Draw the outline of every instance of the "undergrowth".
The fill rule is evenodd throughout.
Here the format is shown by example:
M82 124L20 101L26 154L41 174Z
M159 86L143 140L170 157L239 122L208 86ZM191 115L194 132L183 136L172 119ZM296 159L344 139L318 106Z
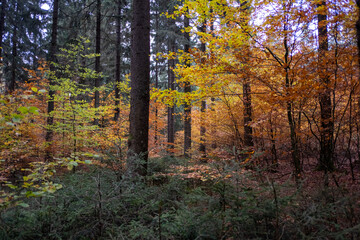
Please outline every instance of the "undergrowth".
M73 173L58 177L56 181L64 187L52 195L39 198L28 199L26 209L20 206L1 211L0 239L8 240L23 239L359 239L360 235L358 194L350 194L340 187L336 189L319 187L319 191L311 195L304 194L301 188L292 185L290 182L280 185L268 178L260 183L252 171L244 172L234 170L232 165L232 177L228 177L230 167L217 168L221 173L217 179L199 180L172 175L163 175L169 173L169 164L184 164L183 160L171 159L152 159L149 165L151 176L144 180L132 181L119 177L117 173L105 168L93 167L86 171Z

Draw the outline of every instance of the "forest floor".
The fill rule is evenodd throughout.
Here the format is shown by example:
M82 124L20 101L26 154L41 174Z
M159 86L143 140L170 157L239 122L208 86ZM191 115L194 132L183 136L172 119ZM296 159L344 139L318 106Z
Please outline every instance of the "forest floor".
M120 171L110 167L90 165L77 168L76 172L63 171L53 180L63 187L52 194L36 198L25 198L23 206L13 207L0 211L0 239L86 239L224 239L228 240L245 239L360 239L360 166L354 163L354 174L356 181L352 180L350 168L345 164L335 172L328 174L328 184L325 184L324 172L316 171L316 159L308 159L304 161L302 175L297 184L292 173L294 169L288 160L280 160L275 172L253 164L244 165L230 159L201 161L199 158L189 161L181 157L149 158L149 176L144 180L130 180L125 178Z

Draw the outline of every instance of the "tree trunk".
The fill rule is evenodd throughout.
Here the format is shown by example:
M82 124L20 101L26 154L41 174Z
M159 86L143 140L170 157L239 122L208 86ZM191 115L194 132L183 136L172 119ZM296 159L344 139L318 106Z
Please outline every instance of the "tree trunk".
M159 28L159 16L160 14L158 10L157 9L155 16L155 29L156 33L155 37L156 45L155 51L157 54L160 50L159 33L158 35ZM155 103L155 112L154 131L154 141L155 147L157 147L158 141L158 107ZM155 61L155 86L156 90L158 88L159 78L159 60L156 56Z
M294 119L293 112L293 100L287 100L287 114L290 131L291 148L291 152L292 160L294 167L294 174L296 181L300 178L301 174L301 167L300 154L298 144L298 137L296 131L296 123ZM284 63L283 67L285 71L285 87L288 92L292 86L292 82L289 75L290 67L290 61L289 57L290 51L288 44L288 37L287 33L288 29L288 24L287 15L284 18L284 34L285 34L283 42L285 51L284 58Z
M1 0L1 5L0 22L0 93L5 89L2 89L4 85L3 85L5 80L3 78L3 58L2 54L3 40L4 29L5 21L5 12L6 0Z
M356 24L356 30L357 42L358 58L358 71L359 69L358 77L359 81L357 82L360 82L360 0L356 0L357 7L358 11L358 18ZM359 98L359 108L360 106L360 96Z
M249 81L247 78L243 80L243 92L244 112L244 145L250 150L252 149L254 145L253 140L253 130L251 126L250 126L252 119L252 111L251 92L251 86Z
M116 23L116 34L117 38L116 45L116 66L115 79L116 83L115 90L115 106L114 121L118 121L120 114L120 108L119 103L120 105L120 92L119 85L121 81L121 24L122 4L122 0L118 0L118 5Z
M168 116L167 121L167 131L168 135L166 136L168 137L167 141L169 145L168 147L170 155L171 154L173 154L174 145L175 141L175 130L174 125L175 121L174 112L174 107L172 106L173 107L168 107L168 113L167 111ZM168 62L168 89L172 91L173 90L175 89L175 75L173 71L175 67L175 59L169 59ZM173 36L170 36L170 38L168 42L168 45L169 53L175 51L175 40ZM170 21L170 27L175 25L175 21Z
M244 144L248 151L251 151L254 145L253 140L253 130L251 126L250 126L252 119L252 112L251 91L251 86L249 77L246 74L243 80L243 94L244 112L243 110L244 116L243 120L244 128ZM246 25L248 25L249 11L248 3L249 2L245 1L242 4L242 15L244 16L244 20L242 21L245 21ZM247 56L250 56L250 48L248 43L246 43L245 48L245 54L246 62L250 62ZM252 154L249 154L249 158L250 156Z
M95 52L97 55L95 58L95 70L97 74L100 74L101 69L100 68L100 58L101 30L101 0L97 0L96 11L96 35ZM95 108L99 108L100 104L99 93L100 82L101 80L100 76L95 79L95 87L94 106ZM98 113L95 118L94 123L95 125L99 125Z
M326 172L334 170L333 149L333 134L334 128L332 116L332 108L330 82L329 76L327 72L326 65L326 55L328 51L328 44L327 19L327 9L326 0L323 0L321 3L317 4L318 9L325 9L325 11L321 10L317 15L318 21L318 44L319 42L318 51L318 60L319 76L320 82L324 89L320 94L319 100L320 106L321 116L320 139L320 156L318 168Z
M147 172L148 146L148 134L149 124L150 72L150 4L150 0L134 0L133 3L132 36L131 47L132 52L131 59L131 82L130 105L130 133L128 141L128 156L127 160L128 166L128 174L131 176L138 175L145 176ZM138 161L140 157L141 162Z
M52 75L49 79L50 88L49 91L49 98L47 112L48 113L47 120L47 130L45 138L45 140L48 146L46 149L45 156L45 161L50 161L52 152L52 143L51 143L53 139L53 128L52 130L54 120L52 114L54 110L54 98L55 90L54 92L53 87L55 84L54 79L54 75ZM57 46L57 42L58 20L58 16L59 4L58 0L54 0L53 5L52 28L51 36L51 40L49 53L50 69L51 74L55 74L55 70L56 70L53 64L50 63L55 62L56 62L56 55L55 57Z
M16 3L14 16L15 14L15 19L13 28L12 45L12 57L11 72L11 76L10 81L8 84L8 92L12 92L15 90L16 80L17 60L17 46L18 42L17 33L18 29L17 26L18 22L17 21L18 7L18 3Z
M191 155L189 152L191 149L191 140L192 142L191 135L191 103L185 103L184 108L184 156L187 157L191 157ZM185 53L189 53L190 47L190 36L189 32L185 31L184 36L186 40L184 47L184 49ZM191 92L191 86L189 82L185 82L184 91L187 94ZM190 26L189 21L189 17L188 19L185 15L184 20L184 28L188 28ZM186 65L189 67L190 65L191 64Z
M206 136L205 118L206 104L206 100L202 100L201 102L201 106L200 111L201 111L200 116L200 140L199 151L201 155L201 158L204 162L206 159L206 143L205 134ZM205 54L206 50L206 43L202 42L200 46L200 50ZM201 27L200 31L205 33L206 31L206 23L205 21Z

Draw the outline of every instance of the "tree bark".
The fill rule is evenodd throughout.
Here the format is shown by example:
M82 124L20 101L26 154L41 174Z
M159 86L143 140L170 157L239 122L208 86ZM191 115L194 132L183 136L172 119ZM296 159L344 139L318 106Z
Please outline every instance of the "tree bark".
M55 84L54 79L54 75L49 78L49 83L50 87L49 92L49 98L47 110L48 115L47 118L47 129L46 133L45 140L48 145L46 149L45 156L45 161L50 161L52 152L52 148L53 132L52 128L54 120L52 113L54 110L54 99L55 91L52 89ZM58 21L59 0L54 0L53 5L52 27L51 38L50 48L49 52L50 70L52 74L55 74L55 68L52 63L56 62L56 56L55 56L57 47L57 43Z
M326 65L326 57L328 50L328 43L327 18L327 7L326 0L323 0L321 3L317 4L318 9L325 9L325 11L322 11L317 14L318 24L318 67L320 83L324 88L320 94L319 99L321 115L320 138L320 156L318 168L326 172L334 170L333 149L333 136L334 126L332 116L332 108L330 82L329 76L327 72Z
M13 28L12 45L12 56L11 73L11 77L9 82L8 85L7 91L10 93L14 91L15 90L16 80L17 61L17 46L18 42L17 33L18 29L17 26L18 22L17 21L18 7L18 3L16 3L14 16L15 14L15 20L13 24Z
M251 86L249 77L246 74L243 80L243 96L244 112L243 110L244 116L243 120L244 128L244 144L248 151L251 151L254 145L253 138L253 130L250 124L251 124L252 118L252 111L251 90ZM249 2L245 1L242 4L242 13L244 17L245 24L248 25L248 19L250 14L249 11L248 3ZM245 43L245 56L246 62L250 62L247 56L250 56L250 48L248 43ZM250 156L252 154L249 154L249 158Z
M97 74L100 74L101 70L100 62L101 34L101 0L97 0L96 11L96 35L95 52L97 55L95 58L95 70ZM99 75L95 80L95 88L94 103L94 107L98 109L100 105L99 90L101 79ZM94 125L99 125L99 124L98 113L94 120Z
M206 159L206 141L205 134L206 136L205 118L206 104L206 100L202 100L201 102L201 106L200 111L201 111L200 116L200 140L199 151L201 155L201 158L204 162ZM202 42L200 46L200 51L202 51L205 55L206 49L206 43ZM206 23L205 21L201 27L200 31L205 33L206 31Z
M0 92L4 89L1 89L5 80L3 78L3 59L2 52L3 42L3 38L5 22L5 12L6 0L1 0L1 5L0 22Z
M189 152L191 149L191 140L192 142L191 135L191 103L185 103L184 108L184 156L187 157L191 157L191 155ZM190 36L189 32L185 31L184 36L186 41L184 47L184 51L185 53L189 53L190 47ZM189 82L185 82L184 90L185 94L187 94L191 92L191 86ZM190 26L189 22L189 18L185 16L184 19L184 27L185 29L189 27ZM187 64L188 68L191 64Z
M149 116L150 80L150 6L150 0L133 0L133 14L131 30L132 34L131 48L132 52L131 59L131 82L130 105L130 135L128 141L128 154L127 156L128 172L130 176L139 175L144 176L147 174L148 142ZM139 158L142 160L139 162Z
M360 0L356 0L357 7L358 13L358 18L356 24L356 32L357 42L358 58L358 71L359 69L358 77L359 81L357 82L360 82ZM360 100L359 102L359 107L360 105Z
M254 145L253 140L253 130L251 126L250 126L252 119L252 111L251 92L251 86L249 81L246 77L243 81L243 92L244 112L244 145L250 150L252 149Z
M167 116L168 114L167 123L167 141L169 145L168 148L171 155L173 154L174 145L175 141L175 126L174 107L172 106L173 107L168 107ZM175 67L175 59L169 59L168 62L168 89L172 91L175 89L175 75L173 71ZM169 53L171 52L175 52L175 40L174 36L170 36L168 40L168 49ZM169 22L170 28L175 26L175 21L171 18Z
M120 100L120 92L119 85L121 81L121 25L122 5L122 0L118 0L118 5L116 23L116 34L117 38L116 43L116 65L115 80L116 84L115 89L115 106L114 121L118 121L120 114L120 106L119 108Z

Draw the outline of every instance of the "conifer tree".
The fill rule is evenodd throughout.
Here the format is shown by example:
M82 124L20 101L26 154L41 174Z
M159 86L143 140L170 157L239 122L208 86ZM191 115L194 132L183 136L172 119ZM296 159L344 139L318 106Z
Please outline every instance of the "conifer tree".
M136 175L145 176L147 172L148 146L149 114L150 82L150 61L149 57L150 53L150 0L134 0L132 4L132 10L133 14L132 19L132 33L131 48L132 52L131 57L131 82L130 105L130 126L128 144L128 156L127 154L128 171L130 175Z

